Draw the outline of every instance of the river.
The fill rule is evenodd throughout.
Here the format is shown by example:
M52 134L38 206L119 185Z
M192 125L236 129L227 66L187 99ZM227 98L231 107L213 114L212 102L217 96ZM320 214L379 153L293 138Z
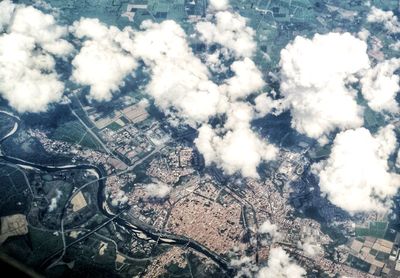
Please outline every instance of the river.
M151 240L157 242L165 244L183 246L191 248L201 253L216 263L220 267L231 277L234 272L234 270L225 259L201 244L192 239L186 237L158 231L143 222L137 221L133 224L122 217L124 216L118 216L110 210L105 196L106 174L103 170L94 165L87 164L54 166L42 165L34 163L6 155L0 152L0 158L8 162L19 166L23 168L28 167L41 170L42 171L51 172L78 169L91 170L95 171L98 177L98 189L97 204L99 209L103 215L110 219L115 218L113 221L118 225L126 228L135 234L137 238L149 241ZM18 123L8 134L6 138L3 138L0 142L16 133L18 128Z

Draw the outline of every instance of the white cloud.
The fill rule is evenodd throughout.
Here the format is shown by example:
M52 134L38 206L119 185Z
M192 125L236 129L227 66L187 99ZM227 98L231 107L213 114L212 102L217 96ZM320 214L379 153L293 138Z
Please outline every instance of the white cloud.
M213 72L220 73L227 72L227 71L229 67L223 63L225 61L230 58L230 55L228 50L224 48L219 48L221 49L217 49L212 53L207 53L203 54L206 66Z
M301 266L297 265L281 247L271 248L268 260L268 266L261 268L257 275L257 278L296 278L305 277L306 272Z
M254 53L256 49L256 43L254 40L255 31L246 25L246 19L241 16L237 13L233 13L228 11L220 11L215 14L216 23L214 23L207 21L200 22L196 24L196 29L199 33L202 40L209 44L217 43L233 52L236 57L251 57Z
M82 19L73 23L69 30L82 44L78 53L72 61L73 69L71 80L78 84L90 86L90 98L100 101L108 100L123 86L125 77L136 69L138 60L142 60L150 70L151 79L146 90L154 99L157 106L166 113L195 127L202 125L209 128L208 121L211 117L226 114L228 121L224 126L211 131L212 143L212 157L207 161L216 163L230 173L238 171L247 176L257 176L256 168L260 161L274 159L277 150L251 130L251 121L255 116L254 107L240 100L260 90L264 85L261 72L257 68L254 62L248 58L253 55L256 48L254 37L254 30L246 25L246 20L237 13L224 11L215 13L216 24L211 24L214 33L211 39L223 46L217 53L230 58L230 51L239 59L230 66L234 76L218 85L211 81L209 69L193 54L184 31L176 22L167 20L161 23L144 22L139 32L128 27L123 30L103 24L97 19ZM38 112L45 111L49 103L61 101L65 85L60 81L55 68L55 57L66 58L74 51L73 46L64 39L68 34L68 28L56 24L54 16L45 14L34 8L16 5L7 0L0 3L0 28L7 28L7 33L0 36L0 93L16 109L21 112ZM217 10L225 9L228 5L227 1L214 1L211 5ZM223 70L213 56L208 62ZM242 157L249 158L249 164L243 162Z
M193 53L186 40L186 35L180 26L173 21L167 20L159 24L150 22L143 22L142 27L143 31L139 33L135 36L134 43L135 55L143 60L147 66L151 68L151 80L147 87L147 92L155 99L155 103L164 111L173 108L177 110L180 117L190 123L194 123L206 121L212 116L222 111L220 105L227 101L219 92L218 86L209 80L209 73L207 68Z
M204 155L208 165L214 162L230 174L240 172L245 176L257 177L256 168L261 161L275 158L277 150L266 141L261 139L251 129L250 122L255 116L253 107L238 100L265 86L261 73L248 57L235 62L230 66L235 75L219 86L210 80L210 74L206 66L193 53L187 41L186 34L180 26L173 21L168 20L161 23L144 22L141 27L141 31L135 33L133 37L132 53L136 59L141 59L150 70L151 79L145 91L154 98L156 105L173 119L185 122L195 128L202 126L199 130L199 137L196 141L199 151ZM228 117L224 126L213 129L208 124L209 118L224 114Z
M356 91L348 87L349 81L355 81L354 75L365 69L369 68L369 61L367 53L367 44L347 33L342 34L336 33L330 33L323 35L316 34L311 40L299 36L281 51L281 91L284 97L284 106L291 108L292 120L292 127L310 137L323 140L326 135L337 128L344 129L358 127L363 124L362 109L356 104Z
M12 22L7 23L5 19L10 19L10 16L2 18L2 25L8 25L7 32L0 36L0 92L3 98L7 100L11 106L19 112L41 112L46 111L47 107L50 103L57 102L61 100L64 89L64 85L58 78L55 68L55 61L52 55L64 58L73 50L73 46L62 38L67 35L67 29L57 25L53 15L47 15L32 7L26 7L22 5L14 5L7 1L2 1L1 6L2 12L10 13L14 10L13 18Z
M72 80L79 84L91 86L90 93L90 98L100 101L110 100L113 93L119 91L119 87L124 84L124 78L135 70L137 63L135 59L132 55L132 44L131 37L134 33L130 28L126 28L122 31L113 26L108 27L102 23L97 19L91 19L83 18L79 21L75 21L71 30L75 36L83 40L82 48L72 62L74 69L72 75Z
M360 39L364 41L367 41L370 35L370 34L369 30L368 30L364 28L362 28L361 31L357 32L359 33L357 34Z
M62 38L68 35L68 31L66 27L57 25L55 18L49 14L45 14L35 8L27 6L29 7L18 8L15 14L10 27L9 28L11 32L15 33L24 34L34 38L36 44L40 45L44 51L57 56L64 57L73 51L72 45Z
M279 101L276 101L274 100L266 94L264 94L266 93L258 95L254 100L255 104L255 109L257 113L257 117L263 117L267 115L269 113L275 108L279 108Z
M233 259L230 261L230 265L235 268L237 269L237 271L235 277L253 277L254 273L258 271L258 267L257 266L253 261L251 257L244 256L237 259Z
M397 168L400 168L400 148L399 151L398 151L395 165Z
M262 77L262 74L253 61L248 58L239 61L235 61L231 66L231 70L236 74L229 79L225 81L225 84L221 86L221 90L227 94L230 98L234 100L240 98L245 98L250 94L262 89L265 83Z
M399 51L400 51L400 41L398 41L396 42L389 45L389 46L392 50Z
M148 197L151 197L164 198L169 195L170 192L172 188L168 185L160 182L156 183L154 183L146 185L144 188L146 192Z
M399 107L396 98L397 94L400 90L399 82L400 80L399 76L394 74L395 71L400 68L400 59L393 58L377 64L374 68L370 69L366 72L361 80L362 88L362 93L364 97L368 102L368 104L374 111L381 111L383 110L395 113L399 112Z
M209 0L209 8L212 10L226 10L229 6L229 1L227 0Z
M62 192L61 191L57 189L56 192L56 196L52 198L51 197L50 203L48 209L49 212L51 212L58 208L58 202L62 195Z
M276 224L272 224L269 220L267 220L259 227L259 231L258 232L262 234L268 234L271 236L272 240L277 241L281 240L283 237L283 235L278 231L278 227Z
M232 174L239 171L243 176L250 177L258 177L256 167L264 160L268 161L276 158L276 149L272 146L267 144L249 129L241 128L229 131L224 135L217 135L209 126L205 125L199 129L199 136L195 141L196 145L205 157L206 163L209 166L211 162L215 162L223 167L227 174Z
M1 31L9 25L10 21L15 9L16 5L14 4L9 0L5 0L1 2L0 3L0 31Z
M196 146L200 152L204 157L206 164L209 165L213 162L215 162L219 161L214 145L216 140L218 139L216 134L212 127L206 124L204 125L198 129L199 134L195 141Z
M254 30L246 26L246 20L238 14L224 11L215 13L216 24L211 24L214 34L212 40L217 40L223 47L216 52L226 57L231 57L230 50L239 60L230 65L234 76L218 85L211 81L209 70L193 52L187 41L187 35L175 21L167 20L160 23L144 22L138 32L129 27L122 30L102 23L97 19L82 18L70 27L69 32L81 42L81 48L72 61L73 68L71 80L78 84L90 86L90 98L100 101L110 100L112 96L124 83L124 79L135 70L140 59L148 67L151 78L145 90L154 99L157 106L168 115L195 128L202 126L201 138L206 138L203 143L198 142L207 158L208 163L215 162L229 173L240 172L246 176L257 176L256 168L261 161L273 159L276 155L277 149L261 138L251 128L251 120L257 116L252 105L243 103L242 99L260 90L264 85L261 73L249 57L255 52ZM73 51L73 46L63 39L68 33L68 29L57 25L53 16L44 14L32 7L18 6L11 25L10 21L14 6L10 1L2 1L1 5L2 9L1 28L7 27L10 33L0 36L0 90L3 97L20 112L29 111L34 112L45 111L49 103L60 101L64 90L64 85L58 78L55 68L55 60L53 56L65 58ZM212 130L207 122L214 116L227 115L227 124ZM214 64L217 70L224 70L224 66L213 57L209 57L209 65ZM216 10L222 9L229 4L225 1L212 4ZM242 157L250 159L246 163Z
M323 254L323 250L320 244L314 238L310 237L306 237L303 241L299 241L298 244L298 248L302 249L305 255L309 257L315 257L315 256Z
M390 32L393 33L399 33L400 31L400 23L398 22L398 18L394 14L392 11L384 11L380 9L373 6L370 11L370 12L367 17L367 21L369 22L376 23L380 23L384 24L385 29Z
M111 203L114 207L121 206L122 206L128 203L129 202L129 198L128 198L126 193L122 190L119 190L116 194L112 196L112 199Z
M245 256L238 259L235 259L231 260L230 265L236 267L240 267L244 265L248 265L248 264L252 263L252 261L250 257Z
M42 112L46 110L49 103L60 101L64 88L63 83L59 81L57 75L54 70L55 65L55 61L50 55L37 53L35 51L35 43L34 39L24 35L12 33L0 36L0 91L9 104L19 112ZM46 75L45 71L49 71Z
M361 128L345 131L336 136L330 156L327 160L313 165L314 172L319 175L321 192L325 193L330 201L337 206L351 213L370 211L385 212L391 204L390 198L396 193L400 183L400 179L398 175L390 172L387 161L390 155L395 149L397 144L393 126L389 125L379 131L376 135L372 135L367 129Z
M227 174L232 174L236 172L241 172L243 176L250 177L258 177L256 167L263 161L274 160L277 154L277 149L266 140L262 139L251 130L250 121L254 116L252 108L248 105L244 103L236 103L231 105L230 110L227 111L228 119L225 127L220 130L214 130L208 125L203 125L199 130L199 135L195 142L196 146L204 156L207 166L214 162L221 166Z

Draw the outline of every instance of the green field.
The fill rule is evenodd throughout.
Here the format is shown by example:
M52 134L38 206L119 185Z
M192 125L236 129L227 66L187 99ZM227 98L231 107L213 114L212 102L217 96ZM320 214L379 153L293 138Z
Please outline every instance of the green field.
M107 128L111 130L116 131L117 131L121 128L123 127L116 122L113 122L106 127Z
M55 129L51 136L51 139L62 141L74 144L78 144L86 148L97 150L102 150L102 147L94 137L88 133L84 126L77 121L72 121L61 125Z
M310 151L310 157L313 159L321 159L329 156L329 155L331 151L331 145L327 145L320 147L316 147L314 150Z
M374 126L378 125L378 121L375 115L372 110L366 109L366 113L365 111L364 116L365 121L367 124L367 126Z
M54 252L63 247L62 242L60 234L56 235L53 231L45 231L36 228L30 227L29 230L29 236L32 246L32 251L28 257L26 257L26 262L30 265L36 265L42 262L50 255Z
M0 216L9 215L16 213L21 213L25 212L30 203L30 199L31 195L24 177L21 171L9 166L4 165L0 165L0 192L2 193L0 196Z
M368 229L367 227L356 227L355 230L355 235L358 237L370 236L378 238L384 238L388 226L388 222L383 222L377 221L375 222L371 222L370 221Z

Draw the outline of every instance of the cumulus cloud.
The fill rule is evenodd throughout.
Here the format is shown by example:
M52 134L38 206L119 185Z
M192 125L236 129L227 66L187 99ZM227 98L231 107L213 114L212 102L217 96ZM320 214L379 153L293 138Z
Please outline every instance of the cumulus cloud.
M271 248L268 260L268 266L261 268L257 275L257 278L268 278L272 277L277 278L296 278L305 277L306 273L305 269L295 263L281 247Z
M254 62L248 58L242 58L231 65L231 69L234 75L217 86L211 79L209 69L195 56L187 41L187 36L181 27L174 21L167 20L160 23L155 23L148 21L143 22L139 31L132 32L128 29L126 37L132 38L132 43L124 43L122 47L136 60L141 60L149 69L150 81L146 87L146 91L154 100L157 106L174 120L188 124L195 128L202 126L199 130L199 137L196 142L200 152L204 155L208 165L214 162L228 173L240 172L246 176L257 177L256 169L260 161L274 159L278 150L251 130L251 121L255 116L254 107L241 101L252 93L261 89L264 85L261 72L257 68ZM97 38L103 38L111 29L96 23L94 27L83 29L91 32L81 31L75 26L75 32L78 37L91 37L95 39L97 44ZM228 121L217 128L212 128L208 123L211 118L220 115L225 115ZM247 162L242 158L248 158Z
M388 159L395 149L397 144L393 125L388 125L380 130L376 135L372 135L367 129L363 128L345 131L338 134L335 139L330 156L327 160L313 165L314 172L319 175L321 192L325 193L330 201L335 205L351 213L370 211L385 212L390 206L391 202L390 198L395 195L400 184L400 180L399 175L389 172Z
M237 259L233 259L230 261L230 265L235 268L237 269L236 276L234 277L253 277L255 272L259 271L257 266L251 258L246 256L244 256Z
M226 10L229 6L229 1L227 0L210 0L209 3L209 8L212 10Z
M227 94L231 99L245 98L250 94L262 89L265 83L262 77L262 74L253 61L248 58L242 60L236 61L231 65L231 69L235 74L234 76L224 82L226 83L221 86L221 90Z
M5 0L1 2L0 3L0 31L1 31L6 27L7 27L10 22L12 16L14 12L16 5L14 4L9 0Z
M302 249L305 255L309 257L314 257L318 255L323 254L323 250L321 246L314 238L310 237L306 237L303 241L299 241L297 245L298 245L298 248Z
M212 44L217 43L233 52L236 57L251 57L254 53L256 49L256 43L254 40L255 31L246 25L246 19L238 14L228 11L220 11L215 14L215 23L208 21L204 21L196 23L196 31L200 34L200 38L208 44Z
M397 154L395 166L398 168L400 168L400 149Z
M51 212L58 208L58 202L62 195L62 192L60 190L56 190L56 196L52 198L51 197L50 203L48 209L49 212Z
M399 83L400 79L398 75L394 74L395 71L400 68L400 59L394 59L387 60L380 63L366 72L361 80L362 90L363 97L368 101L368 105L375 111L381 111L383 110L395 113L399 112L399 108L396 97L400 89Z
M112 196L112 199L111 204L116 207L119 206L123 206L128 203L129 199L127 196L127 195L123 190L119 190L116 194Z
M236 172L241 172L243 176L250 177L258 177L256 168L263 160L267 161L275 159L277 152L275 147L266 143L249 129L241 128L227 132L226 135L219 135L207 125L203 125L199 130L199 136L195 141L197 147L204 156L207 166L214 162L223 167L227 174L232 174Z
M9 28L11 32L15 33L24 34L34 39L36 44L40 45L43 50L51 54L64 57L73 51L72 45L62 38L68 34L68 31L66 27L57 25L55 18L49 14L45 14L38 10L32 7L22 7L17 9L14 15L11 26Z
M364 28L362 28L361 31L357 32L359 33L357 34L360 39L364 41L367 41L370 35L370 34L369 30L368 30Z
M199 135L195 142L196 146L204 156L206 164L209 165L214 162L222 166L226 173L231 174L238 172L247 177L258 177L257 170L257 166L263 161L267 161L275 159L277 154L277 148L270 144L264 139L262 139L250 129L250 121L254 116L254 112L248 104L242 103L236 103L231 105L230 109L227 111L228 119L224 128L220 130L213 129L208 125L203 125L199 130Z
M159 182L158 183L154 183L146 185L144 188L146 192L148 197L164 198L170 194L171 188L169 185Z
M283 235L278 231L278 227L276 224L272 224L269 220L267 220L259 227L259 231L258 232L262 234L267 234L273 239L271 240L277 241L281 240L283 237Z
M292 116L292 127L301 133L313 138L324 140L328 133L336 129L344 129L358 127L363 124L362 109L356 104L356 91L348 87L350 82L355 80L354 76L361 71L369 68L369 61L367 53L367 44L363 41L354 37L348 33L341 34L337 33L329 33L324 35L317 34L311 39L304 38L299 36L282 50L280 63L281 69L281 92L284 97L284 106L290 108Z
M212 80L210 71L193 52L187 41L187 36L183 30L176 22L169 20L158 23L144 21L140 30L135 31L129 27L121 30L113 26L108 26L95 19L83 18L75 22L70 29L57 25L53 16L47 15L32 7L16 5L7 0L0 3L1 11L0 27L8 32L0 37L0 93L20 112L29 111L34 112L45 111L48 104L61 100L64 88L55 70L55 57L66 58L74 49L64 38L69 32L81 42L80 48L72 62L73 69L71 80L81 85L90 86L90 98L100 101L107 101L124 83L124 79L136 69L139 59L149 68L150 80L145 90L154 100L156 105L171 118L190 125L195 128L203 125L198 143L209 164L215 162L230 174L238 171L247 176L257 176L256 168L261 161L273 159L278 151L266 141L260 138L251 128L251 121L256 116L255 107L242 101L248 96L261 90L264 85L261 73L249 57L255 52L254 30L246 26L246 20L238 14L225 11L215 14L216 23L211 25L214 37L209 41L216 40L223 46L217 50L218 57L209 57L208 62L215 65L217 70L223 70L224 65L218 63L219 54L230 59L232 52L238 60L230 65L233 76L217 85ZM211 118L226 115L227 122L213 129L208 123ZM225 9L228 5L227 1L211 3L215 10ZM244 163L242 157L248 158L250 163Z
M55 61L54 56L64 58L72 52L73 48L63 37L67 35L67 28L57 25L55 18L51 15L45 14L38 10L32 7L26 7L22 5L15 5L8 1L3 1L0 8L1 12L1 22L2 28L7 27L7 32L0 36L0 95L7 100L11 106L19 112L41 112L45 111L50 103L56 102L61 100L64 89L64 85L58 78L55 68Z
M123 85L125 77L136 69L137 63L131 52L132 50L132 42L133 30L128 27L121 31L114 26L108 27L102 23L97 19L82 18L81 20L74 22L71 30L76 37L83 40L82 46L77 56L73 59L72 64L74 68L72 74L72 80L78 84L90 86L90 98L94 99L98 101L110 100L113 93L119 91L119 87Z
M367 21L370 22L375 23L379 23L383 24L386 30L392 33L399 33L400 31L400 23L398 22L398 18L394 14L392 11L384 11L374 6L373 6L370 11L370 12L367 17Z
M224 48L219 48L221 49L216 49L213 53L209 53L209 52L203 54L206 66L213 72L218 73L228 72L229 66L225 65L224 61L230 59L230 54L228 50Z
M280 105L278 101L273 100L271 97L264 93L259 95L254 99L255 105L255 110L257 114L257 117L263 117L273 111L273 109L280 109Z
M392 50L399 51L400 51L400 41L398 41L396 42L389 45L389 46Z
M209 80L209 72L206 66L193 53L187 42L185 33L181 27L173 21L167 20L159 24L147 21L142 24L142 32L136 34L134 42L135 55L142 60L151 70L151 80L147 87L147 91L154 99L157 106L164 110L173 109L177 110L180 117L191 123L206 121L212 116L222 111L220 105L225 102L224 98L219 92L218 86Z

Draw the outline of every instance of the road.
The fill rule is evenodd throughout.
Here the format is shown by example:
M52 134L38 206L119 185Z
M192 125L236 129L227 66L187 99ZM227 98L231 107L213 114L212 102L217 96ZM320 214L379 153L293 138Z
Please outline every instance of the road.
M77 113L70 107L71 108L71 112L85 128L90 135L92 135L98 142L107 153L112 156L115 157L113 153L102 141L97 135L97 134L93 132L91 128L87 126L85 122L81 119Z
M67 211L66 207L70 202L73 197L86 187L96 183L100 184L99 191L103 195L103 191L105 184L105 180L109 177L117 175L121 175L130 171L141 164L151 156L161 150L164 146L156 146L154 150L124 170L110 175L106 175L95 166L89 165L69 165L57 167L53 166L47 166L35 164L27 161L12 157L0 153L0 158L14 164L14 167L23 167L36 168L45 171L60 171L72 169L93 169L99 174L99 178L93 180L85 184L70 195L62 214L60 229L63 245L63 247L55 252L49 257L45 261L42 265L46 265L50 268L58 264L64 256L67 248L85 239L108 224L114 222L131 230L135 233L142 233L150 239L164 244L177 245L196 250L215 262L224 270L229 274L233 274L233 270L225 259L201 244L192 239L183 236L160 232L155 231L152 227L137 221L129 222L121 217L122 211L115 215L110 215L110 212L104 210L103 203L106 203L105 197L102 195L101 206L99 198L99 208L109 219L86 234L67 245L65 240L64 217ZM97 136L72 109L72 112L92 135L104 146L105 150L111 152L101 141ZM62 254L48 266L48 264L60 253ZM10 135L14 134L16 130ZM32 194L32 189L30 188Z

